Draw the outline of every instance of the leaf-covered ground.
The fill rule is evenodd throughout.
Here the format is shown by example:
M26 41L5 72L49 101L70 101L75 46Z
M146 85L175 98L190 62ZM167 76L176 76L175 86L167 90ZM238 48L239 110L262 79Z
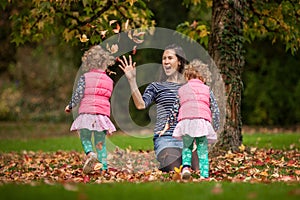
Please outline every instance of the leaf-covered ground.
M168 173L163 173L156 169L158 165L152 152L124 150L117 149L109 154L108 160L110 168L107 172L96 171L88 175L82 174L82 165L85 158L83 153L62 151L52 152L25 152L19 153L13 152L0 154L0 183L23 183L42 182L50 184L55 183L79 183L77 182L90 183L125 182L173 181L181 181L179 175L176 171ZM204 181L256 182L262 182L266 183L282 181L283 182L300 182L300 152L297 150L274 150L252 149L248 151L241 147L241 152L237 153L226 152L226 154L215 157L210 156L210 178L205 180L199 179L199 173L193 172L191 180L195 182Z

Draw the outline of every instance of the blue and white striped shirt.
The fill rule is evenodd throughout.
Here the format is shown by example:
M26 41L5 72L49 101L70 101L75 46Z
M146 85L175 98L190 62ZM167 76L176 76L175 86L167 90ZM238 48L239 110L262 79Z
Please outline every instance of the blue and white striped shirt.
M168 115L173 106L174 103L177 98L178 90L182 85L182 84L175 83L171 82L154 82L150 84L149 84L144 92L143 97L144 103L145 101L145 106L148 107L154 102L156 104L157 108L156 122L154 130L154 139L158 136L157 132L162 130L166 124ZM170 126L170 129L165 132L164 136L171 136L175 127L177 123L177 122Z

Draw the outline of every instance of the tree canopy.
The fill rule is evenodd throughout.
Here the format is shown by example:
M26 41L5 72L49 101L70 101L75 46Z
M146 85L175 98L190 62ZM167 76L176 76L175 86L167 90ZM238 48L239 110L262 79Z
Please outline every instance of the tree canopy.
M296 0L285 0L281 1L269 0L263 0L259 1L253 0L240 0L244 1L246 6L240 11L245 17L243 25L243 31L245 40L250 43L254 41L255 39L264 37L267 38L273 42L280 41L284 43L287 51L289 50L292 54L299 50L300 44L300 3ZM178 26L178 30L193 38L203 45L207 47L208 43L208 36L210 33L210 18L204 18L202 12L197 12L192 16L193 20L184 22ZM182 0L187 6L192 7L192 10L200 10L209 14L209 10L212 6L212 0ZM233 2L229 0L228 3Z
M99 43L105 38L124 30L136 28L150 27L156 25L153 19L153 12L149 9L145 0L127 0L123 1L109 0L51 0L47 1L39 0L24 0L20 1L10 0L0 2L3 9L13 5L14 8L11 17L13 25L12 37L12 41L18 45L27 42L32 42L39 41L47 37L54 35L60 35L68 43L77 44L84 33L88 38L90 44ZM300 48L300 3L296 0L285 0L281 1L269 0L256 1L252 0L248 1L244 0L247 6L241 11L245 17L243 28L244 36L246 41L251 42L257 38L266 37L273 42L280 40L285 44L287 50L293 54ZM178 25L178 31L182 32L207 47L208 43L208 36L210 33L210 18L204 17L205 14L211 14L212 0L182 0L183 4L190 9L190 17L191 21L186 21Z
M86 41L87 45L99 43L105 38L117 33L130 29L148 27L154 26L154 22L151 18L153 14L147 7L145 2L142 0L128 0L124 1L104 0L51 0L47 1L39 0L28 0L18 1L8 0L6 3L2 1L2 7L13 6L16 8L12 13L11 19L13 24L13 29L12 33L13 37L12 42L18 45L27 42L37 42L54 35L58 35L66 42L73 44L77 44L81 41Z

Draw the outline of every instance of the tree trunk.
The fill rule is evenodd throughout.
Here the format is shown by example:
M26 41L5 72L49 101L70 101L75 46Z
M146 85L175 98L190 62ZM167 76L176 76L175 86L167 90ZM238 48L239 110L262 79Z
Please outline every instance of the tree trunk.
M242 143L242 136L241 131L242 127L241 112L241 101L242 83L241 74L244 63L243 38L243 33L242 28L243 16L242 12L243 8L243 0L213 0L212 19L212 32L209 45L209 53L220 71L225 85L225 95L227 99L225 109L225 120L223 129L219 136L218 142L215 149L217 149L237 151Z

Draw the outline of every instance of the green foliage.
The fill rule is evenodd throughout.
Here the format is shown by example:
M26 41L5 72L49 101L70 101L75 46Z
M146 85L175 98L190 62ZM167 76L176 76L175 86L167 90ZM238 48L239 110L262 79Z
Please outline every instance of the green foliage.
M204 46L206 48L208 48L208 41L210 32L208 30L208 26L207 26L203 24L199 24L199 23L195 21L191 24L187 21L178 25L176 30L179 32L180 32L190 38L192 38L200 44Z
M268 1L270 0L256 1L252 0L247 2L249 5L245 11L246 19L244 25L244 31L245 37L249 42L254 41L255 38L264 37L268 37L273 43L279 40L285 44L286 50L290 50L293 55L300 47L300 5L298 0Z
M210 32L211 16L211 9L212 1L205 1L197 0L195 1L185 0L183 1L186 6L190 8L189 12L189 16L188 18L193 22L187 21L183 22L178 25L176 29L176 30L198 42L200 44L205 48L207 49L208 47L209 36Z
M299 54L292 56L285 53L282 44L278 43L271 45L265 40L261 41L257 40L253 44L248 46L247 49L246 60L247 60L243 74L244 86L242 109L243 110L242 115L245 123L251 125L276 125L287 126L296 124L300 122L299 89L300 82L299 79L300 70L299 65ZM268 51L271 47L273 51Z
M253 42L256 38L267 37L273 42L280 41L284 43L286 51L290 50L292 54L296 53L300 46L300 5L298 0L271 1L267 0L257 1L253 0L247 1L242 0L239 2L246 2L244 9L240 11L245 17L243 25L243 31L246 41ZM211 8L212 2L211 0L183 0L183 3L188 7L192 7L194 11L198 9L198 17L191 17L191 21L196 20L201 25L207 25L210 23L203 23L204 18L203 13L207 8ZM196 26L189 22L185 22L179 26L179 30L190 36L202 44L206 43L201 40L199 35L202 32L196 31Z
M186 7L182 2L182 0L172 0L172 4L170 0L158 0L160 1L154 0L148 0L147 5L153 12L154 14L153 19L154 17L156 24L154 24L158 27L168 28L173 30L177 28L175 27L184 20L186 20L189 13L189 8Z
M53 35L60 35L63 39L63 40L72 44L78 44L84 33L91 40L83 41L87 43L85 45L99 43L105 38L125 30L136 28L140 28L153 26L154 23L151 18L153 14L146 6L143 0L130 0L122 1L106 0L108 1L97 0L93 1L89 0L67 0L52 1L26 0L21 3L15 1L15 7L18 3L18 8L11 17L13 25L13 39L12 41L18 45L27 42L38 42Z

